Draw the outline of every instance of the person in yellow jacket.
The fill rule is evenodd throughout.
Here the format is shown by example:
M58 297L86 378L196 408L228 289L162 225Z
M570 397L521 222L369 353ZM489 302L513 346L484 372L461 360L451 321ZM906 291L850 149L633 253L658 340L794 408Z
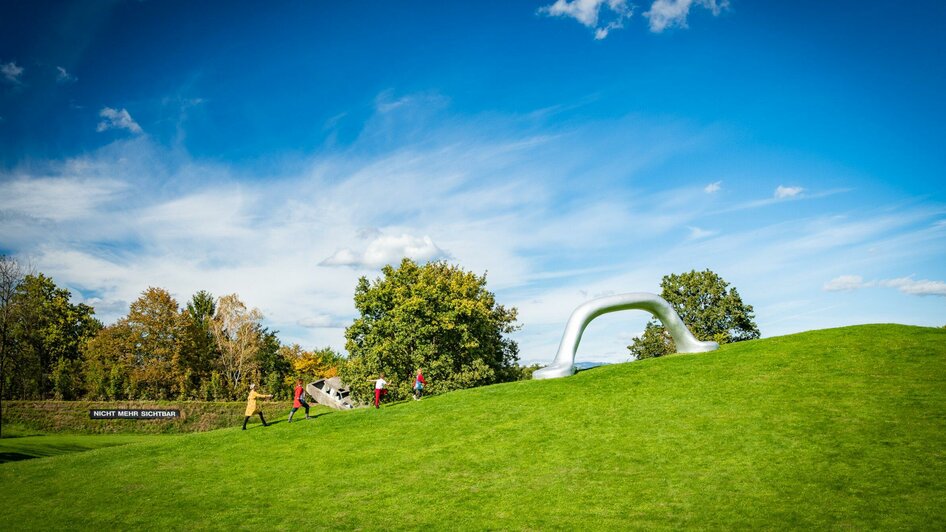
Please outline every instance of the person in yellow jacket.
M264 427L268 425L264 418L261 410L257 403L257 398L272 398L272 395L263 395L255 391L255 384L250 384L250 390L248 398L247 405L245 412L245 417L242 430L246 430L246 425L251 416L258 413Z

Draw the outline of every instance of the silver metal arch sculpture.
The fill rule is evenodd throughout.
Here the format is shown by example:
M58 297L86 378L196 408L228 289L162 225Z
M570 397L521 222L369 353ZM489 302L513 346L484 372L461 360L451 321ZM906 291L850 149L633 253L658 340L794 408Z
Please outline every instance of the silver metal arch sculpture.
M604 314L617 311L637 309L647 311L659 319L672 336L679 353L692 353L713 351L719 347L718 343L710 341L699 341L692 334L670 304L662 298L652 293L636 292L604 297L589 301L577 307L568 320L557 354L551 365L536 371L533 375L533 379L547 379L571 376L575 373L574 360L581 337L587 325L595 318Z

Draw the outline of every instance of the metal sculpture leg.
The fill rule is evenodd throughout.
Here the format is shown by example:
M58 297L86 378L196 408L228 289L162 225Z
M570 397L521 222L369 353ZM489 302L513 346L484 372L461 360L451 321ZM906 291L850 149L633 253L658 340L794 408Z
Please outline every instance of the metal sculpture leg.
M595 299L582 304L573 312L568 321L556 356L551 365L536 371L533 375L533 379L545 379L565 377L575 374L574 360L581 337L587 325L596 317L611 312L634 309L645 310L658 318L669 332L676 344L677 352L690 353L713 351L720 346L715 342L697 340L689 330L670 304L662 298L654 294L641 292L623 294Z

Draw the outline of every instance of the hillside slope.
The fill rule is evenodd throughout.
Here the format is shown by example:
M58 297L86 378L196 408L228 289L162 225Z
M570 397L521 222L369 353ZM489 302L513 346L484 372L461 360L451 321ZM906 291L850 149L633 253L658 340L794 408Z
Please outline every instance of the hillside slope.
M0 465L1 529L147 528L362 529L419 528L454 529L826 527L943 529L946 517L946 330L894 325L870 325L818 331L726 346L708 354L682 355L593 369L566 379L512 383L452 393L384 408L327 414L306 422L163 437L156 441Z

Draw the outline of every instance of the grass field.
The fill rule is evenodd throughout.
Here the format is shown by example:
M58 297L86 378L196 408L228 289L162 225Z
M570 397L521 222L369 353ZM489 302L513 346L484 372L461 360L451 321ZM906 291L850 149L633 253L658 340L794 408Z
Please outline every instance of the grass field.
M4 436L0 441L0 463L52 456L69 453L86 451L100 448L142 442L153 437L130 434L87 435L83 434L44 434L16 425L4 427Z
M708 354L682 355L593 369L566 379L502 384L368 410L324 413L313 420L286 424L284 412L276 425L171 436L146 436L138 443L0 465L0 529L333 529L604 529L744 528L946 529L946 330L892 325L873 325L817 331L726 346Z

